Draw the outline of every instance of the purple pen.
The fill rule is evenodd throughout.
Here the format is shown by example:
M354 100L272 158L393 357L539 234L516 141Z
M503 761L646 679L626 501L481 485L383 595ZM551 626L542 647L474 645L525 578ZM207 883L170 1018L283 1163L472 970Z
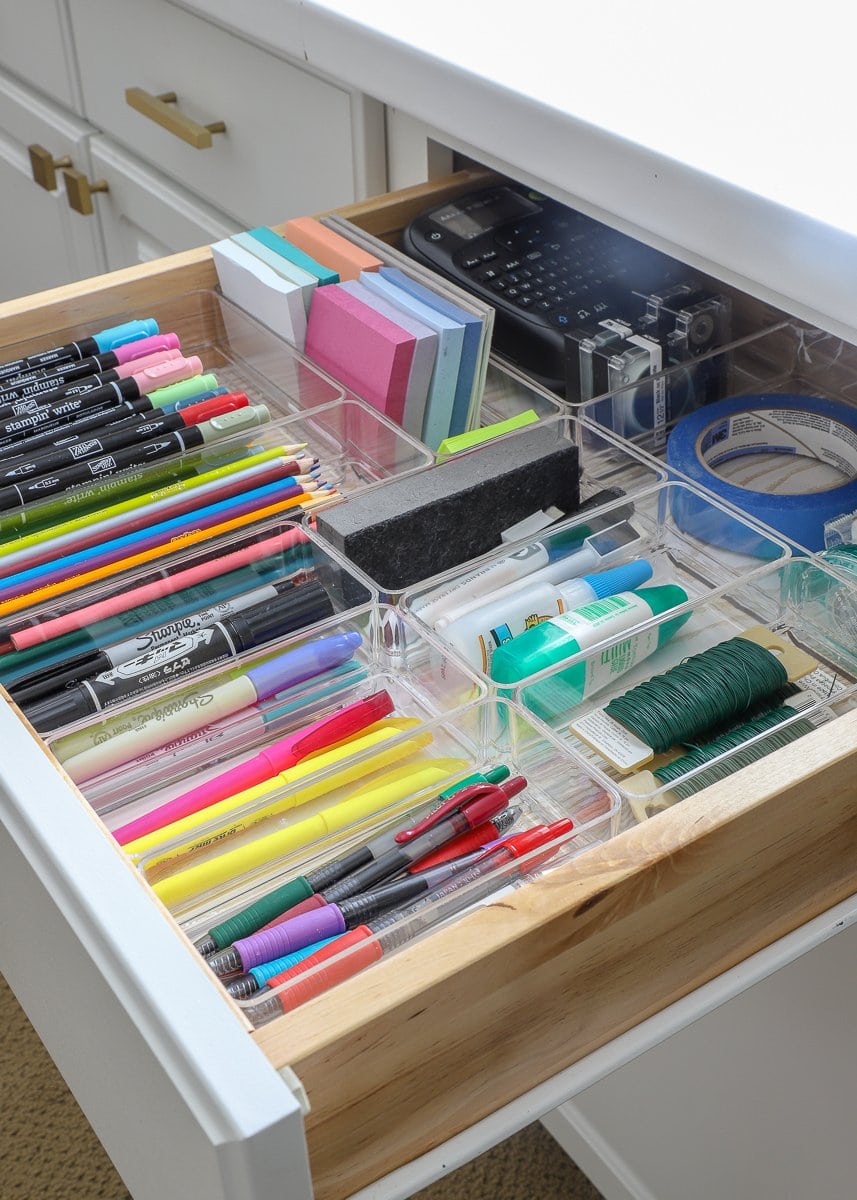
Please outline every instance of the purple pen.
M91 744L62 760L64 768L75 782L81 782L205 726L275 695L289 686L312 678L352 658L363 638L357 631L350 631L314 639L254 667L239 676L206 688L197 687L124 714L114 735L105 737L105 730L98 725L86 733Z

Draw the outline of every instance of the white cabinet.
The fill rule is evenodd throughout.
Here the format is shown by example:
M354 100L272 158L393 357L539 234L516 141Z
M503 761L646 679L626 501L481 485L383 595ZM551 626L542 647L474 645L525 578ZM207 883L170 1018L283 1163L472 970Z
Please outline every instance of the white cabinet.
M108 270L154 259L177 251L211 243L225 237L242 228L241 224L210 206L194 194L143 163L104 136L96 136L91 143L91 157L94 175L108 183L108 192L97 196L94 200L103 231Z
M4 73L0 73L0 206L2 212L0 300L100 273L106 267L99 223L75 214L68 206L60 170L56 174L57 189L48 192L34 181L27 146L40 145L56 159L68 158L79 169L88 171L87 142L92 128Z
M82 113L79 82L66 0L6 0L0 6L0 68L6 69L33 88L53 98L72 111Z

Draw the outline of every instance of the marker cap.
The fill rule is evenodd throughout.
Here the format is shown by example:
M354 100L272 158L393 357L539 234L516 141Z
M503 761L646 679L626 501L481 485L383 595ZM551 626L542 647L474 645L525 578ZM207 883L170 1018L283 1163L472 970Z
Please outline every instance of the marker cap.
M204 422L199 428L206 442L220 439L250 428L254 428L268 421L270 417L269 411L265 405L250 405L220 414Z
M112 351L119 346L151 336L159 332L158 322L153 319L143 319L129 322L105 329L94 335L92 339L98 347L99 352Z
M115 355L120 365L163 350L180 350L180 340L177 334L171 332L143 338L112 348Z
M193 376L199 376L202 371L202 362L196 355L188 358L180 357L173 361L161 363L138 372L134 372L131 377L135 380L142 394L146 394L174 383L185 380Z
M249 403L248 397L243 392L235 392L229 393L224 390L223 394L184 406L179 410L182 420L188 425L204 422L228 412L247 407Z
M361 635L355 630L318 639L293 649L250 670L248 674L259 700L272 696L291 684L300 682L349 660L363 641Z
M180 349L166 349L152 352L121 364L114 368L115 372L119 378L125 378L145 371L164 362L173 362L184 357Z
M652 564L643 558L600 572L584 576L583 581L590 586L598 599L634 590L650 579L653 574Z
M167 386L160 387L155 391L149 393L149 399L156 408L167 408L182 400L192 397L206 391L211 391L219 386L214 374L204 374L195 376Z

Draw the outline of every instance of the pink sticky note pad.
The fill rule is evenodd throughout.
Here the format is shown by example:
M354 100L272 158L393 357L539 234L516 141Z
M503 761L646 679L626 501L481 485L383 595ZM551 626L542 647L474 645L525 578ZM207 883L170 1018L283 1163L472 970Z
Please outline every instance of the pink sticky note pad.
M309 313L306 342L306 354L344 385L396 423L401 424L416 341L414 336L358 299L344 291L339 285L329 285L315 290Z
M285 237L300 249L339 274L341 280L358 280L361 270L376 271L383 265L381 260L357 246L311 217L292 218L285 224Z

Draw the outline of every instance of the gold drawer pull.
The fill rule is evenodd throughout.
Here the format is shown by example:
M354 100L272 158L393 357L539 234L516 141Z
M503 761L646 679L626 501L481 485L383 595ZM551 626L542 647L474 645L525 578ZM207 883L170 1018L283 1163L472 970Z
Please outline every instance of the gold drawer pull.
M52 153L38 144L30 144L28 148L32 176L35 183L46 190L53 191L57 189L56 169L72 167L72 159L67 155L54 160Z
M176 92L164 93L156 96L138 87L126 88L125 96L126 101L131 107L149 119L162 126L175 136L197 149L204 149L212 147L212 134L226 132L226 127L223 120L204 125L193 120L170 106L177 102Z
M71 208L82 215L92 215L94 211L91 197L93 193L109 192L108 182L103 179L91 183L82 172L73 169L64 171L64 178L68 203Z

